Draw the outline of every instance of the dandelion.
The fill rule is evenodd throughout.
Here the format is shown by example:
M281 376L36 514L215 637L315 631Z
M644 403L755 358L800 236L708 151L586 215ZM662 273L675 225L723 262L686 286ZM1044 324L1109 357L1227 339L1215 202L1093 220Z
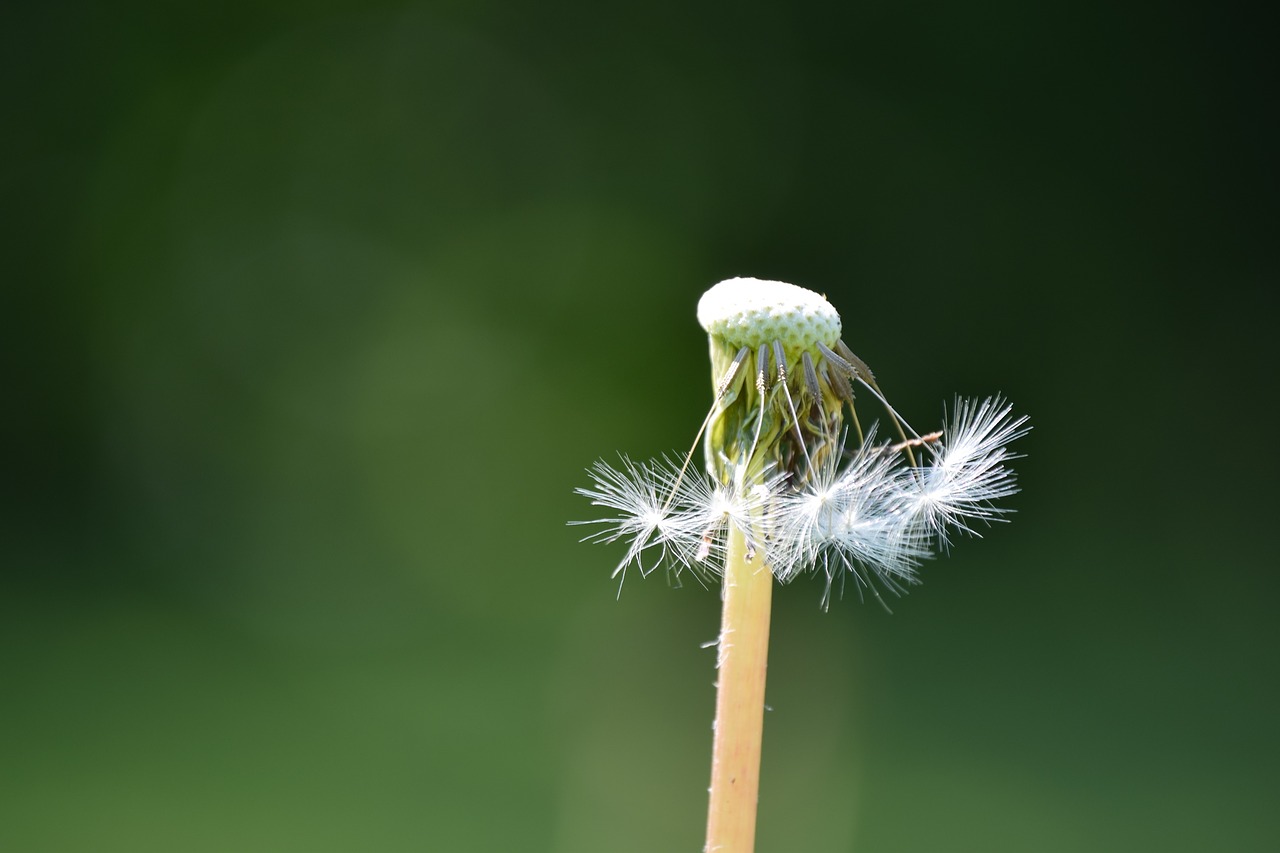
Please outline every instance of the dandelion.
M920 435L891 407L866 364L841 340L841 317L823 296L783 282L738 278L717 283L700 299L697 318L709 336L714 401L693 443L704 441L705 468L692 467L692 450L678 462L666 457L639 464L623 456L617 466L601 461L588 470L592 485L577 491L613 515L577 523L595 526L583 541L624 542L628 548L613 574L621 580L632 565L644 576L660 567L677 577L686 570L721 580L723 605L718 660L719 676L706 851L748 851L753 848L772 586L811 572L825 576L824 608L834 584L850 577L859 590L899 592L917 580L917 567L936 552L948 550L956 533L978 535L977 526L1003 520L1009 510L996 504L1017 491L1009 446L1030 428L1000 396L979 402L958 399L942 431ZM854 403L864 395L883 408L896 439L879 440L874 422L864 430Z

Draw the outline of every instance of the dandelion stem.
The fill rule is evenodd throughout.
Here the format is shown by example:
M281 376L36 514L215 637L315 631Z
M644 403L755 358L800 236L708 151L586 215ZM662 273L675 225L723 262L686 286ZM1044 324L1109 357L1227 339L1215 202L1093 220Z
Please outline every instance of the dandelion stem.
M773 576L760 553L751 558L744 533L735 525L730 528L724 573L722 622L719 645L717 695L706 853L750 853L754 847Z

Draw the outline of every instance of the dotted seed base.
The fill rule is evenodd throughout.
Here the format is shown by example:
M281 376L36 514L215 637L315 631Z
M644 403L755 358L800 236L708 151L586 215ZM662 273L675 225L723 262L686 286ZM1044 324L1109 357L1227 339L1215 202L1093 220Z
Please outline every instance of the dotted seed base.
M697 314L699 322L709 334L721 336L732 347L748 346L754 348L779 340L787 348L810 349L819 341L831 347L839 340L842 328L839 315L826 299L814 292L788 283L750 278L732 278L716 284L705 293L699 302Z

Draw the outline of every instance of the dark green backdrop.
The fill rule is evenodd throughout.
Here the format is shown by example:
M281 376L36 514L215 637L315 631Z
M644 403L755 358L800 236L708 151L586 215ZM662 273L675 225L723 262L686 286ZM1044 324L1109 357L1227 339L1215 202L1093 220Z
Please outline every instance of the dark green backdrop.
M0 848L18 851L656 851L700 849L709 763L716 591L632 577L615 601L615 548L578 545L566 521L592 512L572 491L593 459L623 450L640 457L687 446L711 397L695 306L704 288L733 274L785 279L827 293L845 317L845 340L872 365L901 412L925 429L953 396L1005 392L1032 420L1015 520L924 569L925 583L886 612L851 595L820 612L821 583L800 581L776 595L759 839L763 851L1262 851L1280 846L1274 461L1275 112L1264 23L1218 3L1191 10L1109 4L596 4L584 2L18 4L0 25L4 502L0 530Z

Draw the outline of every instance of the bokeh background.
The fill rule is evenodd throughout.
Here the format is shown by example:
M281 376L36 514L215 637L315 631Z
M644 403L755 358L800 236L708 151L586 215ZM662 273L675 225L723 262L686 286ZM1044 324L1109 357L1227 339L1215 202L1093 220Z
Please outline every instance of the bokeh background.
M705 343L693 313L702 290L734 274L785 279L827 293L900 411L922 428L937 424L953 395L1007 394L1032 419L1014 520L925 568L925 583L886 611L849 594L822 613L820 581L799 581L776 595L759 835L760 851L1261 851L1280 847L1275 428L1276 141L1269 29L1230 3L1163 9L1131 4L593 4L584 2L21 3L5 8L0 47L4 390L0 608L0 849L18 851L665 851L701 849L709 759L717 591L633 576L615 600L616 548L581 545L565 522L593 512L573 491L594 459L622 450L639 457L687 447L711 397Z

